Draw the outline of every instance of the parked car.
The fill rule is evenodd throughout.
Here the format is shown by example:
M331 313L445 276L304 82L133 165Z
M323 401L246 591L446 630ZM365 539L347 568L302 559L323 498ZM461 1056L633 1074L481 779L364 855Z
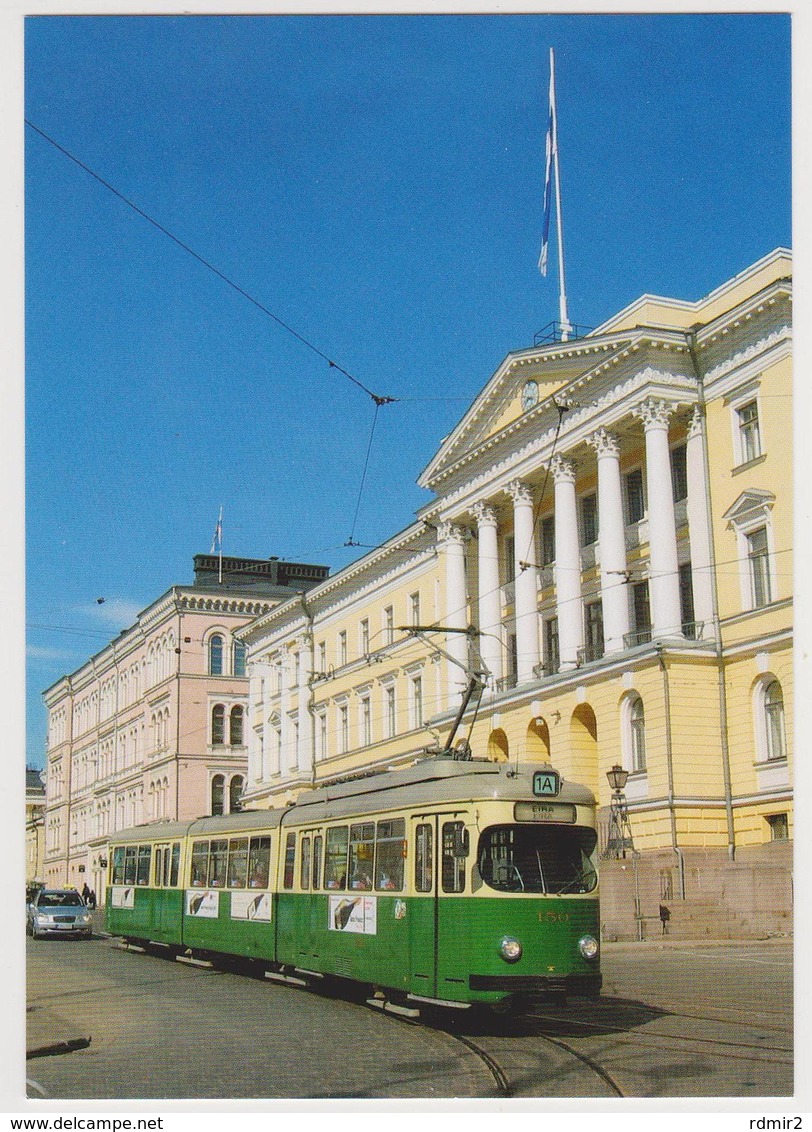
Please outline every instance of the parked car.
M92 921L91 912L76 889L52 889L42 888L34 897L27 907L27 932L35 939L50 936L76 936L88 938L92 935Z

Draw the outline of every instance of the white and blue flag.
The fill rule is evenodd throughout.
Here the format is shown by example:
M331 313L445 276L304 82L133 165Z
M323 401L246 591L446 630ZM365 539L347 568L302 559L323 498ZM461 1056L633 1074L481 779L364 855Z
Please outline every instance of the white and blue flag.
M541 274L546 276L547 268L552 194L552 173L556 144L555 99L554 80L554 73L552 67L552 51L551 53L550 96L550 102L548 128L546 139L546 157L545 180L543 210L543 225L541 251L538 265Z

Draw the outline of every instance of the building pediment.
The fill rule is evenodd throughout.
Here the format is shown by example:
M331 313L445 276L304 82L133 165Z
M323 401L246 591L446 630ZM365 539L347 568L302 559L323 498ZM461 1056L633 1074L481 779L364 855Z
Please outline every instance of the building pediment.
M748 489L741 494L730 508L724 513L723 517L731 527L738 527L763 518L766 513L775 503L775 495L769 491L758 489Z
M689 352L682 334L641 329L629 338L587 339L509 357L421 476L418 483L442 496L455 491L460 477L468 478L476 467L499 464L513 452L541 453L557 439L575 444L600 425L611 424L614 412L627 412L631 401L650 394L673 403L691 401L695 395L695 384ZM538 385L538 398L534 405L526 394L529 381ZM566 406L566 414L560 419L559 408Z

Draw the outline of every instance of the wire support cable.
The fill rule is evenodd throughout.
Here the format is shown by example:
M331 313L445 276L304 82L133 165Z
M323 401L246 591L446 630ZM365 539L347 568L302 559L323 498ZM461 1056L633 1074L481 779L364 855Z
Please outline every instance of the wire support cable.
M371 398L377 407L396 402L398 398L378 395L346 369L333 360L311 341L275 314L265 305L150 215L34 123L26 117L25 124L57 150L92 177L126 205L244 298L273 320L279 326L363 391Z

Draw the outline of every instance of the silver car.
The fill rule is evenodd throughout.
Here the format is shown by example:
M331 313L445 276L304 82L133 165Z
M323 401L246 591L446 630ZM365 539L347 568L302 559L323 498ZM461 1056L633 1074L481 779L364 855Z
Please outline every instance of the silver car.
M84 902L80 894L74 889L41 889L27 907L27 932L35 939L50 936L78 936L88 938L92 935L92 919L90 910Z

